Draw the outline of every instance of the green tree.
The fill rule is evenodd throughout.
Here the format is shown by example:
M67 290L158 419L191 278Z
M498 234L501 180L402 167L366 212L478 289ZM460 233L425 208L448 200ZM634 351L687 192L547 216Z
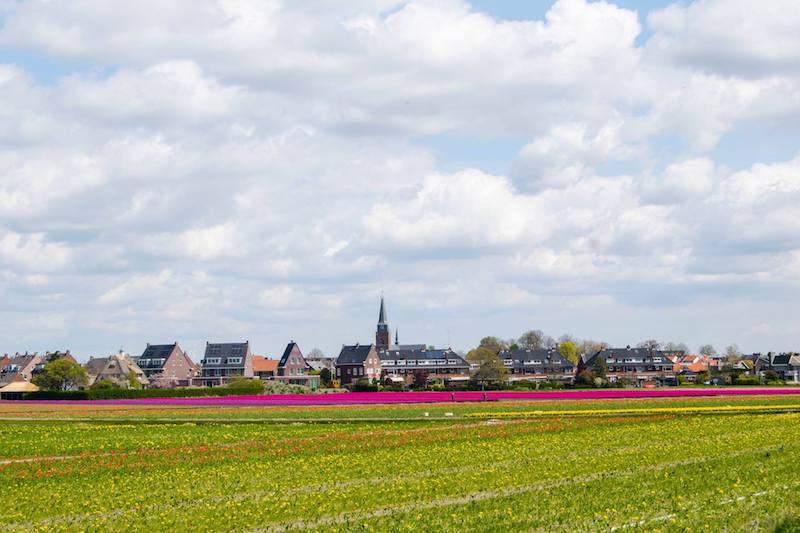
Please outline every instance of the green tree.
M596 377L606 380L608 368L605 358L599 356L595 358L593 366L592 371Z
M129 389L141 389L142 385L136 372L130 371L128 374Z
M504 380L508 372L497 353L486 347L479 347L470 351L467 355L467 360L472 364L477 366L473 373L472 378L480 382L491 382Z
M33 383L44 389L62 391L79 389L87 386L88 378L85 369L77 363L70 359L63 357L46 364L42 372L33 378Z
M570 340L570 341L561 342L558 347L558 350L561 355L573 363L578 363L578 350L577 346L574 342Z
M507 348L507 344L505 342L494 336L487 336L482 338L480 342L480 347L486 348L490 350L495 353L497 353Z
M331 385L332 375L330 369L324 367L320 372L320 378L322 386L328 387Z

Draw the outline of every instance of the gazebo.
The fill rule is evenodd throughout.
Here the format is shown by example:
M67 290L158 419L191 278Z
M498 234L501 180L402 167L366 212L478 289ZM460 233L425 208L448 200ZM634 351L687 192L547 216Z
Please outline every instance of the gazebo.
M11 382L0 389L0 399L9 400L21 400L25 393L40 391L38 386L25 380L21 375L17 374Z

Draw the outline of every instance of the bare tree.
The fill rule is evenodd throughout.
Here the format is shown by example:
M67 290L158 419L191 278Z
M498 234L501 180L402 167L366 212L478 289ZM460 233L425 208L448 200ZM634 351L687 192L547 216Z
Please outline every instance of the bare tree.
M670 352L681 352L685 353L685 354L689 352L688 346L684 343L666 342L663 347L664 350Z
M736 363L740 361L742 357L742 354L736 344L732 344L726 347L725 353L725 357L728 362L732 363Z
M537 350L542 348L546 345L544 344L545 334L540 330L529 330L522 334L517 341L520 348L528 350Z
M699 347L698 352L701 355L708 357L712 357L717 355L717 352L713 346L709 344L704 344Z
M655 351L660 349L662 345L658 340L654 339L649 339L639 343L636 348L645 348L651 351Z

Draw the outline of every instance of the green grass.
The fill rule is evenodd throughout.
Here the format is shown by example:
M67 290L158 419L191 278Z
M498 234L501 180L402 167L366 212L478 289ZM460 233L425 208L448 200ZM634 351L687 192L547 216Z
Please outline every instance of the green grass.
M9 504L0 515L0 530L23 531L163 531L277 531L281 530L350 531L354 529L448 531L589 530L717 530L795 531L800 512L796 463L800 453L800 413L717 416L555 417L497 422L465 419L370 422L296 423L96 423L83 411L84 421L29 420L0 421L0 498ZM361 409L359 417L415 417L425 410L431 413L485 411L488 404L444 405L392 408L376 406ZM271 408L258 410L172 411L147 416L250 418L261 416L295 418L298 409ZM635 401L636 406L686 405L684 400ZM524 403L495 403L491 409L521 411ZM631 402L605 401L601 405L631 407ZM578 401L551 404L561 410ZM130 411L120 416L142 416ZM742 400L725 398L726 404Z

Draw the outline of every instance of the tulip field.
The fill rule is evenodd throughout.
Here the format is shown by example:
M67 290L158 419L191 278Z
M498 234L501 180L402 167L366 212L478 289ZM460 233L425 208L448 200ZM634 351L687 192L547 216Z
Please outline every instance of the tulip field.
M0 402L0 531L469 531L578 530L582 531L795 530L800 522L800 396L774 396L436 403L415 405L243 406L84 404Z

